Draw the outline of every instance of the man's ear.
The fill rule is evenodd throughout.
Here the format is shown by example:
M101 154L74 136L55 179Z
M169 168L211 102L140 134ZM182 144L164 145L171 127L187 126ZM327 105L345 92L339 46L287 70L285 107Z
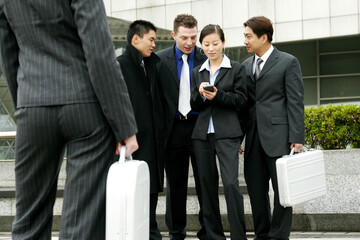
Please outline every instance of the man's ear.
M174 40L175 40L176 34L175 32L171 32L171 34Z
M137 44L140 38L139 35L135 34L134 35L132 38L131 43L133 45Z
M260 37L263 43L264 43L268 42L268 38L267 34L264 34Z

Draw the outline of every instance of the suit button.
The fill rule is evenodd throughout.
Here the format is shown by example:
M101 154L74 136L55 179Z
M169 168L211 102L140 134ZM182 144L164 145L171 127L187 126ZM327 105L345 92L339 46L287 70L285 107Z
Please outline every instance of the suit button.
M150 91L146 91L145 94L146 96L150 96Z

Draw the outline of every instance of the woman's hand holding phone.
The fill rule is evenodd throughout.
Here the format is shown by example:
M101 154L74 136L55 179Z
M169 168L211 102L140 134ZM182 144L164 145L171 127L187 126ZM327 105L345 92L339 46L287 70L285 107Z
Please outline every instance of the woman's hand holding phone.
M216 95L217 91L217 88L214 86L209 84L209 82L202 82L199 87L199 93L207 99L209 100L213 99Z
M207 86L203 86L203 89L207 91L214 92L214 86L212 85L205 85Z

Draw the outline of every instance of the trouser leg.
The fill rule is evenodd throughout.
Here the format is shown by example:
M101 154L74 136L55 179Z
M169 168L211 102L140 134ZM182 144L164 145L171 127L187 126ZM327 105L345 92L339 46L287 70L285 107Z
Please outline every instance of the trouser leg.
M257 239L267 239L270 228L271 215L270 208L270 203L268 194L269 190L269 184L270 176L268 171L265 157L263 153L259 137L257 131L256 126L252 138L251 149L245 149L246 153L244 161L244 174L250 199L253 219L254 225L254 231Z
M221 219L219 204L218 190L219 180L218 172L216 163L215 152L215 138L214 134L208 134L207 140L193 140L194 149L196 156L201 186L203 201L202 200L204 222L207 234L207 239L212 240L225 240Z
M64 148L64 140L61 136L56 122L58 109L57 107L38 107L36 108L23 108L16 110L15 116L17 120L16 153L15 164L16 196L16 215L12 227L12 238L21 240L32 239L50 239L52 226L53 214L53 207L55 200L57 188L57 180L62 161Z
M274 207L271 222L271 228L267 236L271 239L288 239L290 235L292 222L292 207L288 207L284 208L284 207L280 205L279 198L278 184L276 172L276 159L278 158L269 159L269 171L271 174L271 180L274 193Z
M99 104L95 103L91 104L80 104L68 105L62 108L61 119L61 123L63 134L67 141L67 160L66 173L67 175L64 196L63 208L60 235L60 239L80 239L87 240L96 239L98 240L105 239L105 208L106 180L108 171L110 166L117 158L115 154L116 142L115 138L101 110Z
M240 144L240 138L234 138L232 139L224 139L216 140L215 147L216 145L216 151L219 161L221 174L225 197L227 205L227 210L228 218L230 226L230 235L232 240L243 240L247 239L246 236L245 220L244 215L244 202L242 193L240 191L238 176L239 162L238 151Z
M166 208L165 221L169 231L170 239L174 239L181 240L186 238L186 207L188 183L189 159L191 152L190 153L191 145L191 141L190 137L193 129L193 122L188 120L184 121L175 121L170 138L167 144L165 159L165 165L167 185L166 200Z
M150 240L161 240L162 238L162 236L158 228L157 222L156 219L156 209L158 201L158 193L151 193L150 196L150 220Z

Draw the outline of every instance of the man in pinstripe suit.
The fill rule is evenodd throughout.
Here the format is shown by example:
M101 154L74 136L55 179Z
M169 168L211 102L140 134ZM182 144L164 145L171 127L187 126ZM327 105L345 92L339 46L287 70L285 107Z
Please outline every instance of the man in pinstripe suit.
M0 0L0 47L2 67L8 84L16 111L17 127L15 168L16 178L16 214L12 229L13 239L50 239L51 234L53 206L56 195L58 175L65 147L67 151L67 177L64 195L60 239L105 239L105 186L108 169L115 157L115 150L119 145L126 144L128 156L138 148L135 134L137 129L126 86L114 53L107 23L103 0L71 0L67 1L21 0Z

